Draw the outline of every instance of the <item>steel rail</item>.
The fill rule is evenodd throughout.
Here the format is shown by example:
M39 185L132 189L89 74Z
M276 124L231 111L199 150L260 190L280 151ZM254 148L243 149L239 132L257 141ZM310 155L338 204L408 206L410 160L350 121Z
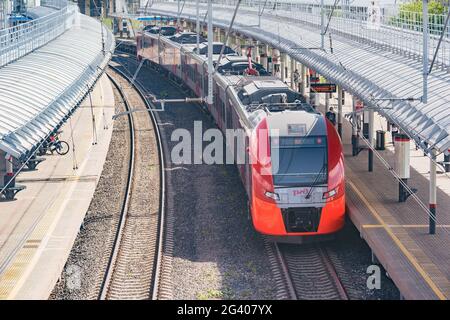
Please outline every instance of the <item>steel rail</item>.
M130 198L132 182L133 182L134 166L134 152L135 148L134 141L134 130L133 117L130 113L128 116L128 120L130 131L130 154L128 175L124 201L121 210L119 225L116 232L113 244L112 254L109 259L103 281L102 282L99 295L99 300L106 300L114 271L114 267L116 263L120 248L121 241L128 211L128 206ZM124 103L126 111L130 109L130 106L124 93L120 86L111 75L107 73L108 77L113 85L116 87Z
M284 279L286 287L286 289L289 295L289 298L293 300L298 300L297 292L296 292L294 283L289 271L289 269L287 263L283 254L277 243L274 243L274 248L277 259L279 266L279 267L284 275Z
M165 219L166 206L165 205L166 186L165 167L165 159L161 133L159 127L157 120L152 107L146 96L143 92L143 88L139 84L134 81L127 75L119 69L111 65L110 68L127 80L129 83L133 83L133 87L144 102L149 113L155 132L157 138L158 154L160 165L160 201L159 210L160 214L159 216L158 235L156 255L155 264L153 269L152 286L150 289L152 299L154 300L158 299L159 291L159 286L163 257L164 241Z

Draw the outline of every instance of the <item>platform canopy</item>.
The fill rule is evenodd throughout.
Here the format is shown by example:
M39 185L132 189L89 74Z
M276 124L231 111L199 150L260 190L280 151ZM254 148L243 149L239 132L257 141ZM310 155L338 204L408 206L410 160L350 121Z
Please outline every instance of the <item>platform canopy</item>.
M359 34L345 35L333 31L331 41L327 33L325 50L320 50L321 39L320 28L308 22L300 21L301 17L287 17L288 12L261 16L261 27L258 27L258 15L255 8L252 12L246 7L241 7L234 24L233 30L245 38L252 38L279 50L322 75L328 80L338 85L362 101L365 106L372 107L416 141L425 150L435 149L439 152L447 153L450 148L450 73L447 68L435 68L429 77L428 96L428 103L419 102L422 95L422 62L417 56L400 54L383 45L375 46L370 41L359 38ZM151 9L152 14L176 17L196 22L195 5L185 3L183 12L179 15L176 3L155 3ZM214 9L213 22L215 26L228 29L233 13L234 7L217 5ZM389 32L400 39L404 37L403 32L390 28ZM421 33L413 34L415 42L421 43ZM202 5L200 22L202 20L206 8Z
M102 50L102 34L100 24L97 20L77 13L74 18L72 26L59 37L36 50L13 62L8 64L0 69L0 149L23 161L47 138L65 122L84 98L100 76L110 60L115 45L113 35L104 27L103 34L105 51Z

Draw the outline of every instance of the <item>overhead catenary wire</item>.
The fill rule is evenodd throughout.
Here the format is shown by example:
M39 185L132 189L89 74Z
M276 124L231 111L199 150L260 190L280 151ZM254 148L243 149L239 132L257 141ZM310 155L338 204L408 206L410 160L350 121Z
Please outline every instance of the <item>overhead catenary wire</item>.
M242 0L238 0L234 11L233 16L228 29L223 43L221 49L219 57L216 63L215 71L216 73L218 69L224 53L225 47L228 41L229 36L232 30L234 22ZM198 52L197 52L198 54L200 53Z
M408 184L403 181L400 176L396 173L394 169L383 157L371 144L358 129L358 136L367 146L375 155L380 161L388 170L395 178L405 189L410 195L414 199L427 215L429 219L430 219L437 223L437 219L432 213L428 207L417 195L411 188ZM446 230L446 228L443 228L446 233L450 234L450 230ZM353 126L356 124L348 122Z
M429 149L423 147L421 140L417 140L417 137L413 137L407 132L403 130L402 130L406 135L407 133L408 137L417 142L420 148L427 152ZM341 61L337 61L340 66L341 66L343 71L345 71L351 75L348 69L347 70ZM402 128L402 125L401 125L394 119L390 117L389 118L390 122L394 123L395 124L400 128ZM432 161L438 165L440 164L435 161L436 160L431 159L431 158L428 153L427 156ZM373 104L378 106L379 109L384 109L384 108L380 106L373 101L372 102ZM449 178L448 174L445 174L446 177ZM385 117L387 116L385 115L381 114ZM348 85L351 86L351 84Z

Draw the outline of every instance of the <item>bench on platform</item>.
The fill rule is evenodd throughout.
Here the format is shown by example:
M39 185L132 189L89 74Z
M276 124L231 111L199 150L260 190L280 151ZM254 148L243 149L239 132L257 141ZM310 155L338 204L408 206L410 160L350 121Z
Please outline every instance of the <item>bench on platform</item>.
M42 157L34 157L29 160L28 161L26 164L29 170L35 170L38 164L46 160L46 158Z
M16 185L11 187L10 186L6 187L3 191L4 186L0 186L0 190L3 190L2 193L6 200L12 200L14 199L16 194L21 191L27 188L23 185Z

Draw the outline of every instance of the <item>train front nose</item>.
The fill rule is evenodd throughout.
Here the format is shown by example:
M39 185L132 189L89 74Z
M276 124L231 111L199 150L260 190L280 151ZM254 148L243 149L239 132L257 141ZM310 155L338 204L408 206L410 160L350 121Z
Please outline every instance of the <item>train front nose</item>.
M266 235L283 236L307 236L332 233L338 231L344 225L345 205L345 196L323 200L323 194L327 187L315 187L316 191L311 191L311 195L307 198L309 188L302 188L276 189L274 194L280 199L276 201L259 197L253 197L252 210L253 223L256 230Z
M287 232L317 232L319 227L321 215L322 208L308 207L303 208L299 207L300 208L291 208L281 209L281 212L285 226Z

